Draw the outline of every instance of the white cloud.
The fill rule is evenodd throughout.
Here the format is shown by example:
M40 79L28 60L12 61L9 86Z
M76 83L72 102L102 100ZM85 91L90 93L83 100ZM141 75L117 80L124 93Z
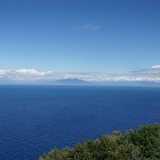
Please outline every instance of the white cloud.
M2 69L1 69L0 70L0 76L5 74L11 71L8 70Z
M160 65L154 65L150 68L155 69L160 69Z
M146 68L133 71L131 73L145 75L151 74L149 75L154 75L154 74L158 76L159 74L160 76L160 65L155 65L149 68Z
M17 69L19 70L15 70L15 74L16 73L27 75L37 75L41 76L50 74L53 72L51 71L47 71L47 72L35 70L36 69Z
M0 69L0 78L4 78L10 80L35 80L46 79L46 78L48 79L50 75L54 74L53 73L52 71L41 71L34 69L22 69L12 70L8 70Z
M91 23L87 23L82 25L77 25L75 28L75 30L88 30L95 31L99 29L100 29L100 25L95 24Z
M61 79L71 79L75 78L87 81L92 81L90 82L97 81L141 81L156 82L160 82L160 68L157 66L160 66L160 65L155 65L158 67L153 67L153 66L149 68L137 70L132 72L128 74L113 74L93 73L58 73L51 71L42 71L34 69L24 69L10 70L0 69L0 82L5 79L6 83L8 82L6 81L15 81L19 82L28 81L53 81Z

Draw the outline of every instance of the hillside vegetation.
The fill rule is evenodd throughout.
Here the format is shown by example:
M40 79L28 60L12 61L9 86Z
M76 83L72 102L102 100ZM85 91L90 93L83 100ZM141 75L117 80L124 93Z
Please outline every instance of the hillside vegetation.
M49 153L39 157L39 160L160 160L160 124L156 124L154 125L145 125L140 127L137 131L133 130L128 131L123 134L122 134L118 131L113 132L112 135L102 135L96 140L87 140L81 143L76 144L74 148L65 148L61 150L60 150L56 148L49 152Z

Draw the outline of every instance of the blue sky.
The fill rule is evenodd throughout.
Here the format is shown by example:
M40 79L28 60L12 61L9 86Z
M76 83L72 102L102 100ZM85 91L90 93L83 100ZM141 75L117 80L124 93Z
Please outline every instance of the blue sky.
M73 73L88 73L95 72L102 73L125 74L135 70L144 69L160 64L160 17L160 0L29 0L25 1L19 0L0 0L0 69L7 70L30 69L41 70L46 71L50 70L55 72L64 73L68 72Z

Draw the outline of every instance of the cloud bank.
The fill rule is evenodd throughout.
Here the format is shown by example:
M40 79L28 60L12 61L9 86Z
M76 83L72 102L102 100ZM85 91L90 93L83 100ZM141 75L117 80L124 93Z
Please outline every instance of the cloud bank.
M93 73L59 73L51 71L42 71L34 69L18 69L12 70L0 69L0 82L2 83L6 82L5 83L14 81L19 82L27 82L50 81L54 81L62 79L74 79L74 78L91 82L97 82L118 81L137 81L156 82L160 82L160 65L155 65L149 68L141 69L133 71L127 74L113 74Z

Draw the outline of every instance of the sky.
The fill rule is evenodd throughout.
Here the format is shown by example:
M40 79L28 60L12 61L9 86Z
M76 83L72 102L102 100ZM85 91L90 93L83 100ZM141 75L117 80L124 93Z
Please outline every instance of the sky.
M90 80L105 80L112 79L135 80L140 79L160 81L160 34L160 0L26 0L0 0L0 80L5 79L33 79L37 77L41 79L48 77L48 79L69 78L78 78Z

